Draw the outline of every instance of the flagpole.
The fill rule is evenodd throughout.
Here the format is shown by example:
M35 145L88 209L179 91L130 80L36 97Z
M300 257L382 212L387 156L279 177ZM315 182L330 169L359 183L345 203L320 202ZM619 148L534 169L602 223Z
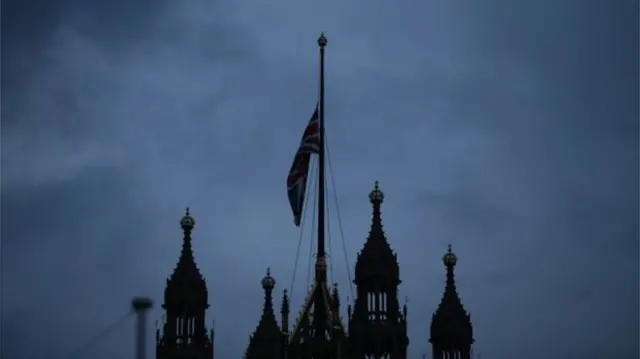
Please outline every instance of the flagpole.
M320 51L319 98L319 141L320 143L318 155L318 211L318 226L316 270L316 282L320 283L324 283L326 279L325 229L325 153L324 108L324 63L325 47L327 44L327 40L323 32L317 40Z
M318 102L319 121L318 182L318 220L317 255L315 267L315 280L316 284L313 302L314 303L313 322L312 326L315 332L313 353L315 358L325 359L330 357L329 347L326 344L327 323L328 315L324 307L327 305L325 295L326 287L326 275L327 269L325 247L325 167L324 108L324 57L327 40L323 33L318 39L318 44L320 53L319 104Z

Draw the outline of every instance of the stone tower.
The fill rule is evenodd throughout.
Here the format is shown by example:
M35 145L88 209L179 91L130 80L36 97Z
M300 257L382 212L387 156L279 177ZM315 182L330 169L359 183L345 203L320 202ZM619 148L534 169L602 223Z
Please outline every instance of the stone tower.
M191 244L192 239L191 234L196 221L191 217L188 208L180 223L184 234L181 253L177 265L172 274L167 280L165 291L163 308L165 312L162 330L158 329L156 333L156 359L213 359L214 334L212 329L208 334L205 325L205 314L208 307L208 294L205 281L196 265Z
M432 359L470 359L474 340L472 326L469 313L465 311L456 289L454 275L454 268L457 263L457 256L452 252L450 244L447 252L443 257L443 262L446 268L446 283L444 293L440 304L432 318L429 343L430 342L432 346Z
M392 250L386 238L383 228L381 216L381 204L385 198L376 181L374 188L368 196L373 207L373 214L370 232L362 250L358 256L355 269L355 283L357 287L357 295L353 309L349 308L349 346L351 359L362 359L366 358L377 359L406 359L408 343L407 330L407 310L405 305L401 312L397 296L398 292L398 287L401 282L399 275L399 266L396 255Z

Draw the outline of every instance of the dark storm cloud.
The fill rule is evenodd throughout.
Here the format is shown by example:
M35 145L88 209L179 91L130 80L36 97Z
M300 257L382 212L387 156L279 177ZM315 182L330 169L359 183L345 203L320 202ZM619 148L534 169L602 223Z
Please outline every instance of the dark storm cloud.
M132 41L147 29L154 18L154 14L163 8L162 2L154 1L140 1L132 2L124 1L102 2L89 4L83 1L65 0L39 1L13 1L9 0L2 3L3 17L2 26L3 58L2 83L5 90L3 95L12 98L24 96L29 80L38 69L49 61L47 51L57 35L56 30L68 25L71 20L77 28L93 42L111 45L110 48L121 48L133 45ZM4 126L11 125L15 119L5 115ZM25 121L34 119L21 119Z
M159 228L148 224L163 207L150 204L148 186L151 177L161 176L170 184L177 169L153 163L149 158L176 158L178 173L186 167L207 163L208 154L196 147L205 141L188 141L199 128L192 124L203 116L199 111L209 113L220 95L209 92L196 99L188 93L201 92L175 82L176 91L162 91L163 102L181 109L158 105L158 83L162 83L162 67L178 58L186 73L200 62L215 67L225 63L251 61L242 33L219 21L210 21L216 7L203 4L211 12L199 21L179 22L180 8L165 8L162 3L106 3L89 5L79 2L45 2L40 7L22 2L3 2L3 57L3 228L3 294L2 320L4 337L3 354L9 357L40 357L45 346L52 357L64 357L127 311L129 298L134 294L161 293L164 280L174 266L180 243L180 231L176 223L182 210L192 199L180 199L183 191L171 189L179 203L169 204L172 219ZM89 354L95 357L119 357L131 353L130 326L123 326ZM135 264L150 247L162 254L165 245L171 256L148 262L148 268ZM153 145L154 138L164 133L182 134L179 140ZM154 75L132 81L138 67ZM220 85L221 77L216 74L218 85L212 80L202 86L213 88ZM182 100L192 104L188 113L183 112ZM157 173L145 174L144 167L157 167ZM206 81L206 76L199 72L190 74ZM180 186L189 187L189 181L183 179ZM139 274L127 273L135 266ZM165 79L176 74L168 70ZM220 283L213 279L208 282L214 286Z
M165 277L171 273L179 252L181 234L177 222L187 204L196 218L194 252L211 291L209 320L216 319L216 357L239 357L258 318L262 295L259 280L270 265L281 289L290 287L297 232L292 228L282 182L303 127L315 102L317 57L312 43L319 29L327 31L327 102L328 134L350 266L365 239L371 211L365 197L372 181L378 178L387 196L383 207L386 232L401 261L401 296L409 296L410 356L428 352L428 323L442 292L444 270L439 259L450 241L459 257L458 288L474 320L477 348L482 357L560 358L633 357L638 353L638 70L637 3L630 1L450 2L362 3L328 2L321 7L300 2L237 4L206 2L157 2L4 1L2 25L2 236L3 242L2 353L10 358L41 358L44 345L51 357L64 357L125 313L130 296L143 294L161 299ZM96 358L132 355L132 321L85 353ZM344 298L351 295L333 209L331 255ZM309 244L305 242L293 292L296 307L304 296Z

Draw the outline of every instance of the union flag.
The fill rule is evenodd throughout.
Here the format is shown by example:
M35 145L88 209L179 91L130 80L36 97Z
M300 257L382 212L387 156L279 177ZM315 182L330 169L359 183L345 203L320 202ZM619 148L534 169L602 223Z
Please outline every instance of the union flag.
M307 180L310 163L311 154L318 154L320 151L320 136L318 104L303 134L301 142L296 154L287 179L287 185L289 201L294 217L294 225L300 226L304 200L306 191Z

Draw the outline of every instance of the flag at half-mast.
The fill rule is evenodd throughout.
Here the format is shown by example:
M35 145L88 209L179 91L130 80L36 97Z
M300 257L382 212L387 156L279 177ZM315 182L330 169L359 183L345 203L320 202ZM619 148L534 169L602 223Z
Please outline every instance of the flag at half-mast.
M294 217L294 222L296 226L300 225L307 183L307 179L309 170L311 154L318 154L320 150L320 138L319 115L318 105L317 104L315 110L305 130L299 147L295 157L287 179L287 187L289 200Z

